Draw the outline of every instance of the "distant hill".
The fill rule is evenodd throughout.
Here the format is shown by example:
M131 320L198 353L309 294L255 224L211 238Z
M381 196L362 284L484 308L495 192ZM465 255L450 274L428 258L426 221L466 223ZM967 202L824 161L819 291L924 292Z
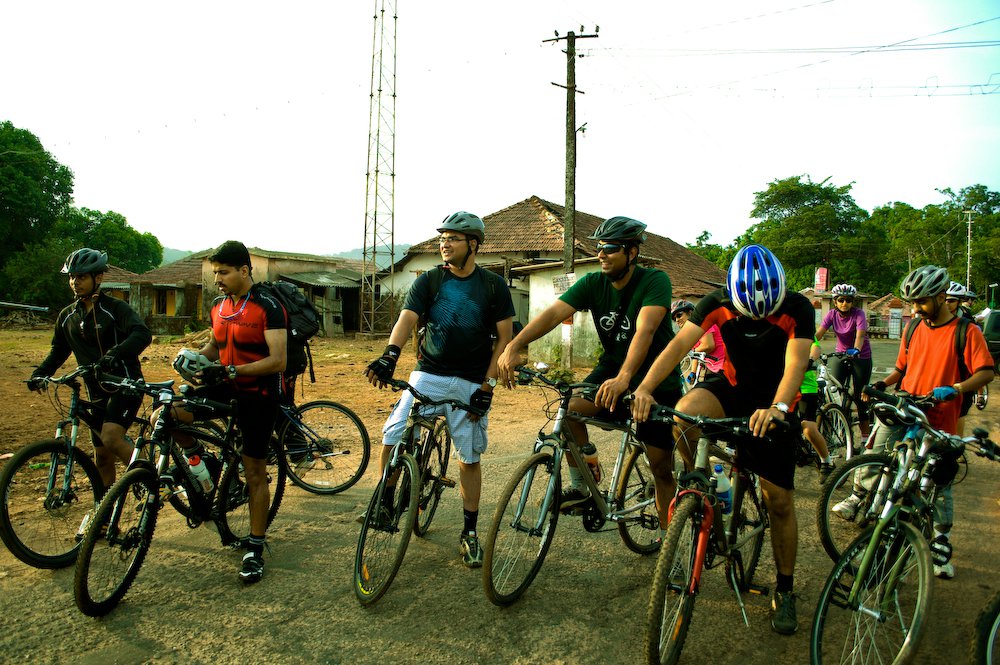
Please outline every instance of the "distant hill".
M160 265L163 266L175 262L188 256L195 253L191 251L179 250L165 247L163 250L163 259ZM325 255L330 257L356 259L360 260L364 258L362 248L358 248L343 252L327 254ZM395 249L397 259L402 257L411 244L396 244Z
M179 250L163 247L163 257L160 265L163 266L175 262L188 256L194 252L191 251Z

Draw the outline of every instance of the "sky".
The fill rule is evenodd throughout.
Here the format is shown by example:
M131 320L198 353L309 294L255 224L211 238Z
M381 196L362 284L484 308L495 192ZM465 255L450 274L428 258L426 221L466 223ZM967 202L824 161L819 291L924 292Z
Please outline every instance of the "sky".
M566 92L565 41L544 41L572 30L599 36L577 41L577 136L576 209L603 217L626 215L645 221L653 232L689 244L707 230L713 243L728 244L750 226L754 195L775 180L802 175L840 186L853 183L852 196L866 211L898 200L919 207L945 200L935 189L980 184L1000 191L1000 4L995 0L725 0L711 3L512 0L503 3L397 0L394 237L397 244L427 240L444 217L458 209L486 215L534 195L561 205L565 199ZM0 118L32 132L75 176L74 205L123 214L133 228L156 235L165 247L194 251L234 238L265 249L323 254L364 246L373 29L378 0L337 0L289 2L57 2L38 0L6 5L0 59L5 64L0 96Z

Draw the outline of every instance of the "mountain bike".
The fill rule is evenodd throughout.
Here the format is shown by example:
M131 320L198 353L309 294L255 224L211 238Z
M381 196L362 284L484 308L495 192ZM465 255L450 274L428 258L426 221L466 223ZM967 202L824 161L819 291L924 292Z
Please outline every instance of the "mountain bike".
M728 585L733 591L745 625L748 621L742 594L748 592L767 596L770 590L753 582L770 519L755 474L733 463L734 448L724 444L752 437L747 418L710 418L685 414L667 406L657 405L651 410L650 419L681 422L701 430L694 456L694 468L678 478L678 493L671 503L668 527L656 565L647 609L645 639L645 659L647 663L670 665L679 662L705 569L724 565ZM725 516L716 492L716 477L710 470L710 456L731 464L731 515ZM682 431L677 445L685 445Z
M289 479L297 486L315 494L330 495L339 493L353 486L363 475L369 463L370 443L368 432L360 418L346 406L327 400L317 400L300 405L282 404L279 422L275 429L276 450L281 451L281 462Z
M547 404L545 409L553 428L548 434L541 428L534 443L532 454L518 466L501 493L484 545L483 586L489 600L497 606L507 606L519 599L538 574L553 540L561 508L561 471L563 458L568 455L580 470L588 468L579 446L570 435L567 419L621 433L621 442L607 488L601 488L592 473L583 472L583 480L590 494L590 500L569 509L568 513L581 516L585 531L598 532L610 521L629 550L646 555L658 550L660 524L655 504L655 486L643 444L637 440L631 419L620 423L569 412L569 403L579 390L596 390L599 386L588 383L568 383L550 379L543 374L547 367L517 367L518 383L522 385L533 383L556 392L558 396Z
M453 398L433 400L403 380L391 380L389 384L393 390L408 390L414 398L400 442L394 447L370 501L359 535L354 564L354 591L360 603L367 606L379 600L387 591L400 567L412 533L423 536L427 533L444 489L456 485L446 475L451 446L451 435L441 407L462 409L474 415L485 415L464 402Z
M854 380L852 370L854 358L842 352L821 355L817 375L819 401L817 422L820 432L826 440L831 454L836 457L842 454L845 461L860 453L860 447L855 445L854 426L857 422L853 415L857 405L853 395L854 388L853 384ZM842 383L829 369L830 360L836 360L844 364L846 375Z
M1000 665L1000 593L996 593L990 599L977 618L970 649L971 661L973 665Z
M118 379L131 389L152 396L154 408L161 408L148 441L137 443L136 450L152 451L155 462L148 455L138 454L127 470L102 498L87 528L77 559L74 580L74 594L77 607L88 616L102 616L114 609L127 592L136 577L150 547L160 510L164 504L182 496L182 500L174 506L186 517L189 528L194 528L207 521L215 523L224 546L241 547L250 533L249 492L240 452L241 439L233 417L235 406L194 396L190 386L181 386L179 395L173 391L174 381L151 383ZM206 463L218 451L218 472L213 474L213 487L207 492L193 475L181 449L172 438L180 430L206 449ZM209 428L180 424L174 417L172 405L178 405L203 418L225 417L226 426L222 436L215 436ZM279 464L267 468L270 502L266 521L269 526L282 502L285 479L284 468Z
M77 445L81 424L99 432L103 422L94 412L94 403L81 397L82 379L97 374L97 365L82 365L60 377L39 377L45 386L54 388L47 394L58 412L66 414L57 424L54 437L28 444L15 453L0 470L0 538L15 557L27 564L39 568L58 568L70 565L76 558L79 547L79 530L87 515L93 511L105 490L102 479L91 457ZM58 387L67 386L71 391L68 409L59 401ZM133 424L143 427L146 421L135 420Z
M962 438L932 428L924 412L905 396L895 396L866 387L864 391L881 402L875 406L877 416L884 422L890 410L908 431L895 450L901 462L895 466L877 521L864 531L846 548L831 572L818 599L810 636L810 655L813 665L825 663L890 662L902 664L913 662L926 626L933 590L933 564L943 565L950 559L951 549L946 540L932 537L933 490L950 482L955 466L948 467L964 449L970 448L977 454L995 461L1000 457L1000 452L985 430L976 429L971 437Z
M705 378L707 372L706 361L708 360L715 361L719 359L714 356L703 352L691 351L680 360L679 368L682 379L682 393L686 394L691 389Z

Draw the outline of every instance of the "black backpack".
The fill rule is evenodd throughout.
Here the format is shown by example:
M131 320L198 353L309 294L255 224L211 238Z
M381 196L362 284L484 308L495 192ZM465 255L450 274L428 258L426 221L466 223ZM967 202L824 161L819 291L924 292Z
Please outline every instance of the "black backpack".
M263 292L278 301L284 308L287 314L287 346L286 367L284 372L285 376L296 376L303 373L308 367L311 382L315 384L315 375L308 341L317 334L321 327L321 316L311 301L292 283L280 280L275 282L268 281L257 283Z

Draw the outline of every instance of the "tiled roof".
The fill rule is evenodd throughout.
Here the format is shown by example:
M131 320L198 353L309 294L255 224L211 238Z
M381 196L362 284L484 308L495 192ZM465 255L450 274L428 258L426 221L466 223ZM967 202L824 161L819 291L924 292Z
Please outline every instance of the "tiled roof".
M130 283L138 275L135 273L120 267L108 264L104 279L105 282L126 283Z
M213 250L203 250L166 265L144 273L133 281L149 282L154 284L175 285L183 283L198 284L202 282L202 266L204 258Z
M535 195L485 217L486 237L481 253L483 261L489 261L492 255L523 255L527 252L561 253L563 249L563 226L564 206L545 201ZM647 242L642 246L641 255L659 261L659 267L667 272L671 279L674 297L701 296L725 282L725 272L707 260L668 238L647 232ZM575 245L578 255L596 256L595 243L586 239L605 219L577 210L575 214ZM437 236L412 246L406 251L410 255L438 252Z

